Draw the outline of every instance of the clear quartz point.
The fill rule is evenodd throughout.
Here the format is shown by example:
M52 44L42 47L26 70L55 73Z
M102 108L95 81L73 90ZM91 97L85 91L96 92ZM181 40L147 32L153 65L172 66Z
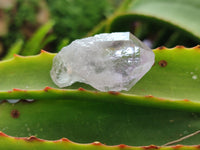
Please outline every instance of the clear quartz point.
M128 90L140 80L150 69L154 63L155 56L151 49L149 48L133 35L129 32L117 32L113 33L105 33L96 35L91 37L80 39L73 41L69 46L63 47L61 51L54 57L52 69L50 73L52 79L56 85L60 87L64 87L69 86L76 82L83 82L90 85L95 88L101 91L115 91Z

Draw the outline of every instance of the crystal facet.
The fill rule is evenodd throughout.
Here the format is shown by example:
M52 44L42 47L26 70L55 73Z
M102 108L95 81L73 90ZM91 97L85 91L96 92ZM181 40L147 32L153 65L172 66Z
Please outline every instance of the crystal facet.
M152 50L145 45L133 35L129 32L117 32L113 33L105 33L82 39L75 40L69 45L65 47L54 57L52 69L50 74L52 79L57 86L62 87L70 86L75 82L83 82L92 86L97 89L101 91L114 91L129 90L139 80L148 72L154 63L155 56Z

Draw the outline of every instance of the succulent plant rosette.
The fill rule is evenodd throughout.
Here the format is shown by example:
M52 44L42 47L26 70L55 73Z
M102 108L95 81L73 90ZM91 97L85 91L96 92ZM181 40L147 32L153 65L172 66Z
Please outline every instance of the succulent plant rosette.
M13 58L6 60L0 62L0 133L0 149L5 150L28 150L122 150L154 150L158 149L163 150L195 150L200 149L200 104L199 100L200 94L200 46L189 48L182 46L174 46L173 48L159 47L152 50L144 46L137 57L132 53L129 57L142 58L143 49L147 48L149 53L144 55L151 55L149 62L144 62L150 66L134 84L132 78L125 84L126 89L120 84L109 88L117 79L114 73L106 74L110 69L103 68L90 60L97 61L102 59L93 59L99 54L91 55L90 51L76 53L81 47L67 55L62 50L58 53L52 53L42 50L39 55L23 56L15 54ZM164 45L174 45L173 39L179 38L183 35L197 45L200 38L198 17L200 12L196 5L199 1L192 0L189 6L187 0L174 0L173 4L171 0L166 1L164 0L125 0L117 12L107 20L103 22L89 34L91 35L102 33L129 31L130 24L136 19L149 25L152 22L157 22L163 26L169 28L177 28L178 32L172 34L168 40ZM121 56L122 60L118 61L116 66L124 65L114 69L117 73L121 72L123 77L130 75L131 71L122 72L128 68L123 60L128 58L127 63L129 59L126 54ZM82 59L89 62L85 69L84 62L79 63L80 67L75 67L80 73L73 71L73 65L81 60L74 55L87 55ZM135 30L134 35L139 37L144 34L146 26L142 25ZM82 76L87 73L89 66L95 70L98 66L97 72L103 75L96 78L94 73ZM120 39L117 44L105 44L113 51L124 43ZM184 15L190 13L197 14L185 19ZM157 39L161 41L161 31L158 30ZM62 69L55 69L62 64L65 71L62 75ZM65 61L71 60L72 66L68 66ZM116 56L107 51L105 56ZM137 67L138 63L135 59L131 59ZM158 42L153 40L153 44L155 48ZM185 38L179 41L188 42ZM68 78L77 79L69 81ZM85 46L90 44L84 42ZM110 64L109 57L107 64ZM141 72L137 70L136 74ZM53 76L54 73L59 76ZM63 86L59 83L65 83ZM187 23L192 20L191 24ZM119 90L116 86L120 86ZM97 44L94 45L98 48Z

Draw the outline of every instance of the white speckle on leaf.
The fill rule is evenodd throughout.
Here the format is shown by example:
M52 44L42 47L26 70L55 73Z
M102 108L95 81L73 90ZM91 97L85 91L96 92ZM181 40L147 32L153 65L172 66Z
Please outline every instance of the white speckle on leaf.
M20 101L20 99L7 99L7 103L8 102L12 104L14 104Z
M196 80L198 78L197 75L193 75L192 78L192 79Z

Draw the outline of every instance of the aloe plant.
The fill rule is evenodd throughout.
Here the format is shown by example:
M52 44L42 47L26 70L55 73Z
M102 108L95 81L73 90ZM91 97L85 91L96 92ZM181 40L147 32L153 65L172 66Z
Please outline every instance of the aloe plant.
M199 97L200 79L200 46L189 48L181 46L177 46L171 49L162 47L153 50L155 54L155 64L147 74L128 92L101 92L97 91L90 86L82 83L77 83L62 89L58 88L52 81L50 77L50 72L52 64L52 60L56 53L50 53L43 51L38 55L28 56L23 56L15 55L14 58L0 62L0 97L1 101L0 108L0 149L33 149L42 150L48 149L96 150L117 150L121 149L130 150L158 149L165 150L171 150L175 149L186 150L193 150L200 149L199 143L200 133L199 127L200 107ZM144 21L147 25L143 24L133 32L142 39L149 33L152 26L148 24L150 21L161 23L163 28L156 34L157 38L154 42L154 47L158 46L158 43L171 46L177 44L177 39L186 35L186 38L180 39L181 43L197 44L199 40L200 34L197 32L199 23L198 14L200 13L196 6L200 3L196 0L191 1L192 5L188 5L188 1L154 0L125 0L117 12L107 20L103 22L95 29L90 34L102 32L106 32L130 30L130 24L139 18L139 21ZM171 32L167 37L168 40L164 41L168 27L179 28ZM185 14L189 13L196 14L190 18L184 18ZM12 47L19 49L21 41ZM6 101L11 102L17 100L21 101L11 104ZM164 14L169 11L174 13L172 17L171 13ZM186 11L180 10L183 6ZM53 39L50 36L46 41ZM15 49L10 51L15 54ZM192 24L187 23L192 20ZM60 45L64 45L61 40Z
M59 89L52 81L49 74L51 67L53 57L57 54L48 53L44 51L39 55L33 56L21 56L15 55L14 59L0 62L0 72L5 73L0 75L0 99L5 100L20 99L20 102L13 104L3 101L0 107L0 120L0 130L2 131L0 138L0 147L3 149L13 149L17 146L21 149L105 149L158 149L197 149L199 142L199 120L200 105L199 100L199 65L200 49L198 46L193 48L186 48L178 46L172 49L162 48L155 49L156 60L155 64L149 72L128 92L110 92L106 93L97 91L91 87L82 83L78 83L64 89ZM190 135L192 136L173 144L177 146L162 146L167 143L181 138ZM34 98L33 102L25 101ZM182 144L186 146L180 146L176 144Z

